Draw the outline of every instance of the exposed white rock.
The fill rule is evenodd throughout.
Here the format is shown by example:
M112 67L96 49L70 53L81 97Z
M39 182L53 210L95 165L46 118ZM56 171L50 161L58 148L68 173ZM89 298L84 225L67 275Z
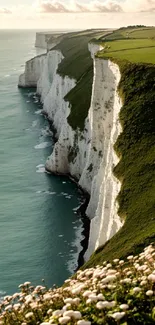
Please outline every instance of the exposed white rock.
M46 32L37 32L36 35L35 47L44 48L42 49L47 49L48 45L47 45L49 40L53 33L51 32L52 33L48 32L50 33Z
M29 84L37 82L37 91L40 95L44 105L44 109L52 120L57 131L58 140L55 145L53 152L47 161L46 166L49 171L56 173L69 173L78 179L80 184L90 195L90 202L86 212L91 220L91 226L89 243L89 247L86 256L86 260L95 249L102 245L116 233L122 225L120 219L117 214L117 209L116 198L120 189L120 185L117 179L113 176L112 169L117 164L118 160L115 154L113 146L121 130L118 118L119 112L122 104L117 92L117 88L121 77L119 67L109 60L105 60L94 58L94 54L99 50L98 46L89 43L89 48L94 59L94 77L92 93L91 104L88 117L85 121L85 127L83 133L79 130L74 131L68 123L67 118L70 113L69 103L64 100L64 96L76 85L76 80L71 79L67 76L64 78L57 73L57 68L64 56L58 51L50 51L46 57L42 57L40 64L40 68L37 69L38 58L33 59L37 68L32 67L32 71L28 71L27 64L24 82L20 78L20 83Z
M94 80L92 101L89 115L92 133L91 147L88 160L86 167L80 181L80 185L85 188L90 182L90 174L92 175L91 193L91 197L89 205L87 209L87 213L92 220L91 221L89 244L88 250L86 254L86 260L90 256L92 252L102 245L114 235L119 230L122 225L119 217L117 214L117 208L116 198L120 190L120 183L114 176L112 171L114 166L119 162L113 147L121 130L119 119L119 114L122 104L117 92L118 83L119 83L121 75L118 66L109 60L95 59L94 68ZM92 171L90 173L87 166L92 166Z
M45 60L42 67L42 72L40 75L40 77L36 85L37 87L37 92L41 97L42 102L45 103L45 101L49 101L48 100L47 96L53 86L54 81L57 74L57 69L59 64L63 58L63 56L60 51L56 51L52 50L54 51L49 51L46 56ZM48 108L51 112L53 110L51 109L50 108L51 103L53 100L53 98L51 98L48 103L47 106L47 110Z
M18 86L21 87L36 87L38 81L41 75L43 70L44 64L46 58L46 54L41 55L37 56L30 60L26 62L25 67L25 72L19 77L19 81Z

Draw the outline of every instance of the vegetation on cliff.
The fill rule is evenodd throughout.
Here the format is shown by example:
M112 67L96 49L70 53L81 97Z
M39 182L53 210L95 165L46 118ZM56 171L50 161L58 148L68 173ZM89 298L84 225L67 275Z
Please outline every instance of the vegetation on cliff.
M155 321L155 297L154 293L155 287L155 273L154 269L155 257L155 250L151 244L138 256L128 256L128 266L123 260L115 259L110 263L104 262L103 265L88 269L84 271L79 270L74 279L67 279L63 287L56 289L48 289L44 286L33 287L31 283L27 282L19 286L22 292L16 293L12 296L6 296L0 306L1 313L0 320L0 325L51 325L65 324L72 325L128 325L153 325Z
M130 62L135 60L134 54L130 57L130 61L118 59L118 53L124 53L119 56L125 58L127 53L124 49L124 41L118 41L123 44L120 52L109 52L109 49L98 53L98 57L107 59L109 55L111 60L119 65L121 74L121 80L118 89L123 105L119 116L123 131L118 138L114 148L120 158L120 162L114 169L114 173L122 184L121 190L118 196L119 208L118 212L120 216L125 222L121 230L108 242L94 253L91 258L83 268L101 263L105 259L111 260L114 258L125 258L128 254L140 252L146 245L155 240L155 65L147 63L136 63ZM118 42L115 41L110 43L113 49ZM149 58L149 49L148 56L145 57L145 61L148 62ZM132 43L136 45L135 41Z
M75 87L66 95L65 100L70 102L70 106L71 112L68 118L68 122L74 130L78 128L82 131L84 128L85 120L88 114L88 111L90 107L92 89L93 77L93 61L91 57L91 54L88 49L88 44L93 38L98 39L100 36L105 34L105 32L100 30L91 30L75 33L70 33L66 35L63 39L54 49L60 50L64 57L58 68L58 73L63 76L68 76L71 78L76 79L77 83Z

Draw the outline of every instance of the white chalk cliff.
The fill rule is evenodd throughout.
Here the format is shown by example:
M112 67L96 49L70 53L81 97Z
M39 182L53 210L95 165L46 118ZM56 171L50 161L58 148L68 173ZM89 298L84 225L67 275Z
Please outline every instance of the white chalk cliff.
M51 33L49 32L37 32L36 34L35 47L41 48L43 49L47 49L48 47L48 42L52 34L52 31Z
M19 78L19 86L30 86L35 84L44 106L44 110L52 120L57 131L58 140L51 155L46 162L46 166L49 171L56 173L69 173L78 179L80 186L90 194L90 201L86 212L91 221L89 244L85 257L87 260L95 250L109 239L119 230L122 225L119 217L117 213L117 207L116 198L120 190L120 184L112 173L113 167L117 164L118 160L113 147L121 130L118 117L122 104L117 92L117 88L121 77L119 67L111 61L95 58L94 55L99 48L95 45L89 43L89 49L94 61L94 76L91 103L88 116L85 121L85 129L81 132L78 128L75 132L67 122L67 118L70 113L70 104L64 100L64 96L76 85L76 80L72 79L67 76L64 78L57 73L57 68L63 57L62 52L54 50L50 51L46 56L37 57L27 63L25 73Z

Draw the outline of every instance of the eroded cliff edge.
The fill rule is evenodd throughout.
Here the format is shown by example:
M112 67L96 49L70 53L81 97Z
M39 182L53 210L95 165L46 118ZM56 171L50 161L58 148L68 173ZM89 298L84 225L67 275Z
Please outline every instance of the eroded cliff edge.
M76 89L86 76L82 75L79 81L75 78L59 73L59 65L64 61L64 56L61 50L55 48L46 55L37 57L27 62L25 72L19 80L19 86L26 87L33 86L37 86L37 92L41 97L43 104L43 108L53 122L54 126L57 131L57 136L58 140L55 144L53 152L46 162L46 167L51 173L69 174L78 180L80 186L90 194L90 201L86 212L91 220L91 226L88 250L86 254L86 260L99 247L112 237L120 228L122 224L117 212L117 207L116 198L120 189L120 183L114 176L112 171L118 160L113 147L121 130L118 117L122 104L117 92L118 85L121 77L120 71L118 65L109 60L95 58L95 54L99 49L98 45L90 43L89 48L93 62L94 67L92 91L89 108L85 118L81 117L83 120L83 126L76 124L73 120L73 115L74 107L68 99L72 94L72 90ZM91 63L87 75L91 74ZM80 102L83 99L79 97L75 99Z

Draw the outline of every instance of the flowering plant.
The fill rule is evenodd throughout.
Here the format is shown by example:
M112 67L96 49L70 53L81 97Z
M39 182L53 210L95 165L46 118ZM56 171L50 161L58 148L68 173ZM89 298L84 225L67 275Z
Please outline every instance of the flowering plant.
M153 245L149 245L142 253L137 256L127 256L127 264L124 260L115 259L110 263L106 262L93 268L77 271L75 277L66 280L64 286L59 288L48 289L44 286L33 287L29 281L19 286L20 292L10 296L6 296L0 306L1 313L0 318L0 325L28 325L32 325L36 324L41 325L57 324L80 325L112 325L116 324L129 325L136 325L155 324L155 250Z

